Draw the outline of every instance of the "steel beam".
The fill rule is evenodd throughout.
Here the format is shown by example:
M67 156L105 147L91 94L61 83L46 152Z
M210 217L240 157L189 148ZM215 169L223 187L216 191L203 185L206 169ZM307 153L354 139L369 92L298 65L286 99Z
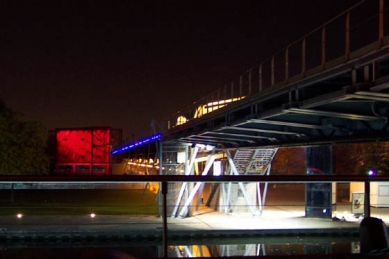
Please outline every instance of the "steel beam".
M250 135L239 134L226 132L209 132L206 134L211 134L227 136L242 137L246 137L256 139L262 139L273 140L273 138L265 137L264 136Z
M202 183L203 182L198 182L192 190L189 196L181 210L180 214L179 212L179 217L182 218L185 216L188 210L188 207L192 201L196 193L200 187ZM211 155L209 155L207 160L206 165L203 172L202 172L201 176L204 176L208 174L209 170L213 164L214 161L216 157L216 154L214 153Z
M187 182L183 182L174 208L172 213L171 217L174 218L177 212L184 193L187 188ZM189 166L187 167L186 168L185 174L186 176L190 175L191 172L199 149L200 148L196 145L193 152L191 157Z
M298 123L290 122L269 120L255 119L251 119L244 123L240 123L239 125L243 125L249 123L265 124L270 125L286 126L293 127L301 128L318 129L324 129L322 130L328 129L328 127L320 125L311 124L303 123Z
M308 115L319 116L333 117L354 120L369 121L381 119L385 119L384 117L380 117L364 115L347 113L337 112L333 112L307 109L292 108L284 110L285 113L292 113Z
M270 130L254 128L241 127L233 126L227 126L222 128L221 129L221 130L230 129L240 131L248 131L262 133L267 133L283 135L296 135L300 136L301 135L305 135L300 133L294 132L288 132L284 131Z
M256 213L254 209L253 210L253 206L251 203L249 195L248 195L244 186L242 182L238 182L238 183L243 194L249 207L251 212L254 217ZM231 167L232 173L235 175L240 175L235 165L230 153L229 150L226 150L227 157L229 164Z

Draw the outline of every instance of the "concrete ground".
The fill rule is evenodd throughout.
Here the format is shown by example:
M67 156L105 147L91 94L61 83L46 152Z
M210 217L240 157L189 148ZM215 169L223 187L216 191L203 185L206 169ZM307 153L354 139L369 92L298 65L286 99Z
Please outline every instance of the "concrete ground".
M362 219L354 217L351 213L351 204L342 204L333 208L333 215L338 219L305 218L304 206L271 206L263 211L262 215L253 215L249 213L237 213L225 214L216 212L208 208L203 207L191 217L185 218L167 218L168 228L168 235L174 237L194 237L226 235L230 236L237 235L255 236L266 235L328 235L332 234L355 235L359 233L359 225ZM23 239L46 238L60 239L65 238L103 238L107 237L126 238L161 238L163 231L163 222L161 217L145 215L127 216L97 215L93 218L89 215L77 216L34 216L24 215L20 218L13 216L0 216L0 239L25 238ZM371 208L371 216L381 218L385 223L389 224L389 208Z
M360 222L363 219L352 214L350 203L340 203L332 206L332 215L326 219L304 217L305 213L303 185L294 184L292 185L283 185L271 186L267 194L266 205L261 215L257 210L256 215L245 212L236 212L228 214L219 213L205 206L200 206L199 211L193 212L193 217L182 218L167 218L169 236L175 238L184 237L237 236L242 235L246 236L285 235L351 235L358 235ZM163 221L161 217L145 215L128 216L96 215L93 219L90 215L72 216L34 216L24 215L20 218L13 216L0 216L0 239L59 239L82 238L136 238L161 239L163 231ZM389 225L389 208L377 208L371 207L371 216L380 218Z

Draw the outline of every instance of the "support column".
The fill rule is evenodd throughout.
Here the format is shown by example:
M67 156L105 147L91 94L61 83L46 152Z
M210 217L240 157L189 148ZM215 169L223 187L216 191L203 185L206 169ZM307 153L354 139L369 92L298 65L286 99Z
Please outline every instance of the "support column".
M192 201L195 195L200 187L202 183L203 182L197 182L196 184L191 191L187 200L184 205L179 214L179 217L182 218L188 213L188 208ZM216 155L214 152L213 154L208 156L207 163L201 175L203 176L207 175L216 157Z
M319 183L306 183L305 208L305 217L328 218L332 218L332 214L331 210L332 206L332 182L326 183L321 182ZM332 146L317 146L315 147L308 147L305 149L306 169L306 173L309 175L317 175L332 174Z
M183 182L178 196L176 202L174 209L171 216L173 218L176 216L178 209L185 191L187 188L188 183L187 182ZM199 149L200 148L196 146L194 149L194 152L192 153L189 166L186 166L185 169L185 175L190 175L191 172L194 165L195 159L197 155Z
M264 209L266 198L268 187L268 182L265 182L262 198L262 200L259 200L260 205L259 208L260 215L262 215ZM270 175L271 168L271 164L269 164L266 174L266 175ZM260 184L259 182L258 184Z
M253 216L255 216L256 213L253 207L255 206L251 203L251 202L250 198L247 192L243 183L242 182L238 182L238 184L246 201ZM227 158L233 174L235 175L239 175L239 173L236 167L229 151L230 150L226 150Z

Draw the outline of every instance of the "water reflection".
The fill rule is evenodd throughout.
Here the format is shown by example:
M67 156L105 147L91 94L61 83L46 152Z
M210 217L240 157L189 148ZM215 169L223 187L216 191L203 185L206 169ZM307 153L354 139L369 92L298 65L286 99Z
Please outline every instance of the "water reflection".
M169 242L168 251L168 258L218 257L243 256L285 256L292 255L359 254L359 238L354 236L334 237L311 237L285 237L231 238L194 240L177 240ZM9 242L1 244L0 258L53 258L57 259L64 258L119 258L123 259L132 258L154 258L163 257L163 249L160 241L135 240L119 240L103 241L88 242L86 241L78 242L74 241L64 242Z
M169 247L169 258L176 258L211 257L250 256L277 256L300 255L312 255L319 254L323 255L330 254L359 254L359 241L357 237L309 237L305 238L291 237L278 237L276 238L264 238L259 240L255 243L216 244L206 245L178 245Z

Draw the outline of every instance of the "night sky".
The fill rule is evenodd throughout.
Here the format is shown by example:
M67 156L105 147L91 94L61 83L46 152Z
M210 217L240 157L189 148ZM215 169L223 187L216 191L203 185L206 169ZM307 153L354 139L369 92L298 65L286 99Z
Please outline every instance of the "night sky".
M123 129L124 137L130 140L144 137L152 133L150 124L153 119L160 121L181 108L238 77L241 73L286 45L327 21L360 0L296 0L176 1L45 1L15 1L0 2L0 96L12 110L25 114L25 119L42 121L48 129L99 126L107 126Z

